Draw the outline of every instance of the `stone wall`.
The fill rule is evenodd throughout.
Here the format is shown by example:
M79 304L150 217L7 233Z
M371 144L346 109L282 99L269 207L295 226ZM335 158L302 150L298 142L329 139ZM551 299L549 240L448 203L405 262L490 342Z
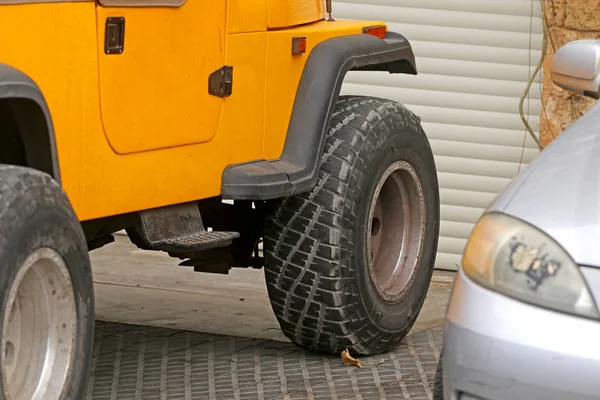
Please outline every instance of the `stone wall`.
M600 0L545 0L545 11L550 34L548 38L547 54L544 64L544 69L542 100L543 107L541 114L540 134L542 144L545 145L549 143L566 128L575 121L594 104L595 100L570 93L558 87L551 82L549 69L554 51L568 42L579 39L600 38Z

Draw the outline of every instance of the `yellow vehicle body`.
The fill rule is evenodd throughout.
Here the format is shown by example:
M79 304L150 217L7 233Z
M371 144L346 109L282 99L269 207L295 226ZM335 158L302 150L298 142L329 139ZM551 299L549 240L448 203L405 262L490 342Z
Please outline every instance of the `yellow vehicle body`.
M99 2L91 1L0 5L0 29L7 40L0 41L0 61L24 72L38 84L46 100L54 126L62 182L80 221L219 196L222 172L230 164L259 159L275 159L281 154L299 80L311 49L321 41L334 37L361 33L365 26L383 24L376 21L326 21L322 2L258 0L179 1L177 6L118 6L119 0ZM207 88L208 75L224 65L235 66L235 87L232 97L222 98L209 95ZM125 17L125 42L122 54L104 54L105 20L109 17ZM291 54L291 42L293 37L307 37L307 52L300 55Z
M276 318L290 341L307 350L337 354L345 350L361 356L393 350L411 329L428 290L439 237L439 187L433 153L418 116L397 101L366 96L340 96L345 76L350 70L417 75L416 60L408 39L378 21L337 21L329 0L0 0L0 185L0 398L84 399L93 355L94 289L89 252L115 241L114 233L125 231L131 243L141 250L165 252L181 266L202 273L228 274L232 268L264 268L267 291Z

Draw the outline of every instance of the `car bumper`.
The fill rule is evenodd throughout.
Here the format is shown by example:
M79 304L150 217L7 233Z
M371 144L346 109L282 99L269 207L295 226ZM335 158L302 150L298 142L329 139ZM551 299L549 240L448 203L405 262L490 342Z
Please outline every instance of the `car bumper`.
M444 343L443 366L445 400L544 399L548 400L559 399L563 400L598 399L600 388L600 322L555 312L521 302L488 290L470 280L461 270L458 275L449 305Z

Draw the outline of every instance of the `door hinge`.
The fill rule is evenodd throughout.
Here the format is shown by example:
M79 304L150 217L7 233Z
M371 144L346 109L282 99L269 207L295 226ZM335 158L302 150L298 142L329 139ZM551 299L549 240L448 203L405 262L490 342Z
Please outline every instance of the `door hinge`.
M233 67L229 66L225 66L212 73L209 78L209 94L222 98L231 96L232 92L233 80Z

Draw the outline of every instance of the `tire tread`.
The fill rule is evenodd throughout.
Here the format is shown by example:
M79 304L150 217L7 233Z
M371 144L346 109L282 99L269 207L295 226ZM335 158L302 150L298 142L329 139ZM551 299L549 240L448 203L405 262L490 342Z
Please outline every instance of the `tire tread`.
M348 348L359 354L373 354L386 350L407 332L385 332L368 328L371 323L361 304L357 285L351 278L355 272L351 270L349 249L354 247L353 230L343 225L345 219L357 219L359 206L359 194L366 184L364 172L368 167L360 156L363 151L374 151L380 144L378 124L387 124L385 116L395 114L406 129L415 130L424 136L419 118L402 105L388 100L353 96L341 97L333 114L325 145L317 185L311 192L274 202L275 209L267 221L265 235L265 264L267 285L274 311L286 336L300 346L318 352L338 352ZM382 129L388 132L392 129L386 125Z
M2 327L8 294L14 279L25 258L34 250L44 247L53 248L63 259L69 270L77 309L77 330L74 348L75 355L67 384L66 399L79 399L84 398L92 357L94 330L94 305L93 282L85 234L65 192L51 176L41 171L19 166L0 164L0 234L0 263L3 267L0 271L0 332ZM3 382L0 382L0 398L3 398Z

